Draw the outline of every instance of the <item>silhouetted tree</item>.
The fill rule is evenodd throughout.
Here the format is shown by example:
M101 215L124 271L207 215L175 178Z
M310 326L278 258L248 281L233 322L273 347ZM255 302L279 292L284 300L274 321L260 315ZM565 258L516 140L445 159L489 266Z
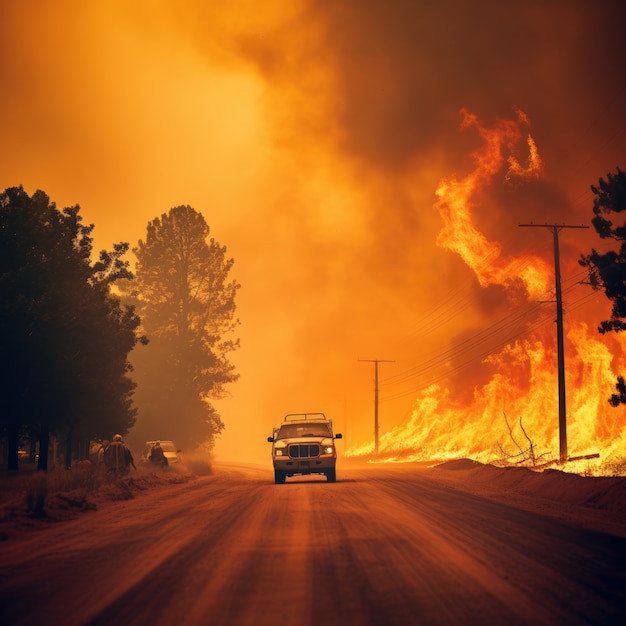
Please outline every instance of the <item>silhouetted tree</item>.
M591 222L601 239L614 239L618 244L618 249L600 253L593 248L591 254L581 257L580 264L589 270L590 281L594 289L603 289L607 297L613 304L610 319L601 322L597 330L602 334L612 331L619 332L626 330L626 267L626 212L623 216L619 215L626 210L626 173L617 168L615 173L608 173L606 180L600 178L597 186L592 185L591 189L596 197L593 204L594 217ZM620 376L617 380L616 388L618 393L611 396L609 401L614 407L626 403L626 386L624 378ZM613 219L621 221L615 226Z
M133 359L138 383L137 398L141 417L137 428L144 431L147 438L171 438L187 446L209 441L225 427L210 400L224 396L225 385L239 379L227 355L238 348L239 340L227 338L240 322L235 317L235 298L240 285L228 277L234 261L226 258L226 249L209 236L210 230L203 216L190 206L178 206L148 223L146 239L139 242L134 251L137 258L136 279L131 286L144 331L150 341L150 345Z
M136 333L140 321L131 307L122 307L119 299L111 294L111 283L122 278L130 280L132 275L122 257L128 248L128 244L117 244L112 252L103 251L97 262L91 263L93 225L84 226L77 206L58 211L45 193L37 190L31 199L21 187L6 189L0 196L0 349L2 356L0 375L0 427L8 437L9 445L8 469L17 469L17 449L20 435L35 437L40 441L38 469L47 469L49 434L65 435L69 442L72 434L87 438L110 434L112 430L127 432L135 421L135 410L132 406L133 382L129 376L130 366L127 356L138 340ZM71 462L71 448L66 453L66 463Z

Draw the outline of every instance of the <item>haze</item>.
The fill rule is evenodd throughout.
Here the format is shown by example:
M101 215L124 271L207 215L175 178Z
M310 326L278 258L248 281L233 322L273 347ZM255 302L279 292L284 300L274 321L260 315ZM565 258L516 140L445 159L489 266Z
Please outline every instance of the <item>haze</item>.
M358 0L253 2L45 0L0 4L3 150L0 159L0 188L22 185L29 194L42 188L60 208L79 204L85 221L95 224L95 249L144 238L147 222L177 205L188 204L204 214L213 234L235 260L233 275L242 285L238 299L242 347L233 359L242 377L216 405L227 427L215 450L219 458L261 458L269 454L265 438L286 412L323 411L344 434L344 452L367 450L373 438L373 366L358 359L386 359L380 366L380 419L384 445L391 455L409 443L445 454L489 452L508 435L501 415L522 416L544 448L554 448L557 423L553 326L547 321L522 345L498 341L492 325L542 295L529 286L528 267L548 290L553 286L553 241L547 229L519 229L519 223L591 224L593 198L589 186L625 162L624 4L620 1L436 2ZM623 365L620 338L601 338L594 329L611 311L605 296L584 291L578 257L601 245L594 229L561 232L561 273L570 288L567 336L568 388L573 452L624 450L620 414L605 402ZM456 211L445 189L464 196ZM492 170L484 170L489 146L494 146ZM486 330L491 342L475 344L476 335ZM520 325L539 312L522 309Z

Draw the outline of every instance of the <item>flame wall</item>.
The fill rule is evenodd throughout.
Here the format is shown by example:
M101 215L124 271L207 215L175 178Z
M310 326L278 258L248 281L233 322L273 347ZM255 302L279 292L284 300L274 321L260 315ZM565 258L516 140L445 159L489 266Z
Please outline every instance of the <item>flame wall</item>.
M434 365L416 368L411 376L404 374L384 378L382 385L387 398L403 393L402 384L422 385L408 421L383 434L378 446L383 458L438 458L465 455L480 459L539 464L558 458L561 427L557 375L555 265L539 255L507 256L499 242L491 240L477 227L475 217L483 205L493 203L492 186L509 185L515 194L523 184L544 178L544 169L538 148L527 127L531 124L526 113L517 110L517 120L497 119L492 127L482 126L475 115L463 109L461 129L476 128L483 145L471 155L475 168L462 178L446 177L438 184L436 209L443 220L436 243L459 256L474 274L482 292L495 288L502 303L512 311L481 336L480 331L450 351L450 359L434 360L443 371L442 382L429 385L420 382L435 373ZM574 277L564 283L566 352L566 439L570 457L601 453L602 460L593 463L598 469L623 462L625 429L620 411L608 406L607 390L612 388L625 363L620 338L599 336L596 329L600 308L579 309L597 298L587 283L586 271L575 271L574 259L566 257L562 266ZM454 377L473 390L472 397L460 399L452 393L447 382ZM542 237L546 250L553 249L555 224L547 228L539 223L519 225L526 229L535 226L553 235ZM374 443L348 450L349 455L372 454ZM525 161L519 162L520 143L526 144ZM519 237L537 238L537 232L520 232ZM559 238L567 232L567 224L556 228ZM454 303L450 305L451 314L455 316ZM460 361L457 373L454 361Z

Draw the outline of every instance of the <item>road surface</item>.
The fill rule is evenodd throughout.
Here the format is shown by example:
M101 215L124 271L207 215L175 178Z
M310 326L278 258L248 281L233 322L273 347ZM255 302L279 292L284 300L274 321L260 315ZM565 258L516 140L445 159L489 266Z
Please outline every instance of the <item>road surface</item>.
M427 469L406 472L394 467L339 468L337 483L327 483L323 477L299 477L274 486L271 467L238 467L218 466L214 474L103 508L15 541L0 543L0 625L98 625L341 626L436 624L529 625L626 624L626 537L587 530L442 485Z

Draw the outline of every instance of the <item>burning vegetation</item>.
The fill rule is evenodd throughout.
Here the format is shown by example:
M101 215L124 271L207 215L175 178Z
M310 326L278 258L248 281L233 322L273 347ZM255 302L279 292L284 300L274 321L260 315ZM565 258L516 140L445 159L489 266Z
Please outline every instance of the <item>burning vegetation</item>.
M471 155L474 169L462 178L451 176L440 181L435 207L443 221L436 243L458 255L473 272L480 289L486 294L497 291L502 318L487 329L478 329L473 337L460 341L434 364L432 359L420 368L383 379L389 395L412 379L424 379L407 420L380 437L379 458L400 461L469 457L485 462L517 463L539 467L560 461L557 453L564 426L558 419L564 401L557 391L560 359L555 328L555 268L546 263L545 256L507 254L507 248L487 234L476 218L476 208L495 202L493 187L520 187L542 178L543 167L538 148L529 131L530 121L522 111L517 111L517 119L498 120L491 126L484 126L475 115L463 109L461 129L477 131L482 146ZM564 280L565 305L564 332L566 360L568 471L588 473L621 473L624 469L624 425L620 415L607 401L607 394L625 365L620 343L597 333L597 311L580 308L595 296L588 282L588 274L579 268ZM475 381L471 398L455 397L456 376ZM347 456L371 455L374 445L370 443L348 449ZM562 262L568 273L575 267L571 255ZM541 241L548 249L552 241L547 237ZM532 235L527 232L519 232L519 240ZM427 372L436 380L430 383Z

